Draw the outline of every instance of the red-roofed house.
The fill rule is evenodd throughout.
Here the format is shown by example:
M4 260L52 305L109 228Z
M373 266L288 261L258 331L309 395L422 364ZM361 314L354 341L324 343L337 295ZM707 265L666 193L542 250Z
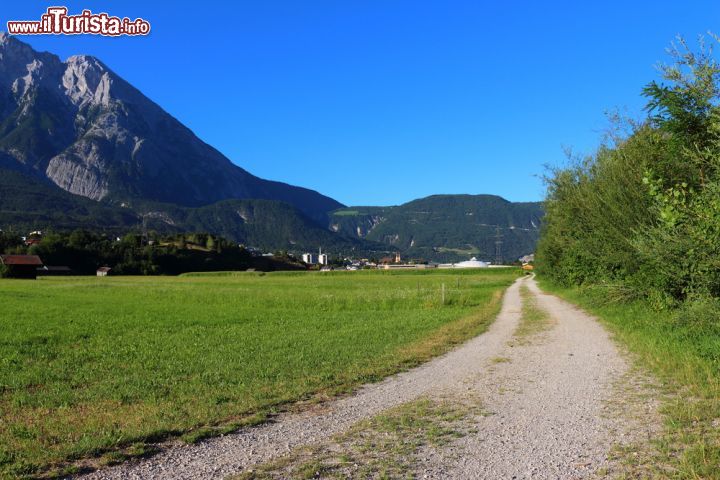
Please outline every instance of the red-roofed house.
M14 278L35 279L37 274L37 268L42 267L44 262L36 255L0 255L0 264L6 267L7 273L4 275L9 278Z

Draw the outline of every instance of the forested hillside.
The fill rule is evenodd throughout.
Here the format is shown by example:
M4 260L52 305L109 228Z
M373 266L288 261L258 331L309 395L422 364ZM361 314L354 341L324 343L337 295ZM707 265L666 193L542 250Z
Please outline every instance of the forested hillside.
M13 231L23 235L32 230L53 231L69 231L81 229L120 236L145 229L162 234L205 232L267 251L285 250L292 251L314 251L320 246L338 255L384 256L393 249L389 246L336 234L322 227L291 205L280 201L248 199L224 201L196 208L146 201L135 201L123 207L95 201L63 191L50 183L18 171L0 167L0 230Z
M534 252L542 216L542 205L538 202L514 203L494 195L434 195L392 207L350 207L337 210L330 214L330 228L346 235L351 235L396 247L410 257L441 261L451 261L466 260L473 256L495 262L496 242L499 233L502 244L500 253L504 261L514 261L520 256Z

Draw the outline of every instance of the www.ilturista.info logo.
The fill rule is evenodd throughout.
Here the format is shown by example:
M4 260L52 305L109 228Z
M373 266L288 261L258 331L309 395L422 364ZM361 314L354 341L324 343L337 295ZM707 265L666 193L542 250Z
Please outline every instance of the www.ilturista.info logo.
M108 36L135 35L148 35L150 31L150 23L141 18L133 19L110 16L106 13L95 14L88 10L84 10L78 15L68 15L66 7L57 6L48 8L39 21L7 21L7 30L9 34L29 35L52 34L91 34Z

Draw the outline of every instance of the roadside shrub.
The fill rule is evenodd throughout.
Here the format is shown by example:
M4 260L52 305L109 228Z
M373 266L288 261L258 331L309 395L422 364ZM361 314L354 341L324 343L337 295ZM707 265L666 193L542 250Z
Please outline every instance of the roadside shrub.
M685 329L692 331L705 331L709 329L715 330L715 334L720 334L720 299L704 297L696 299L693 301L687 302L680 308L674 311L673 322Z
M673 327L677 335L686 340L700 356L713 361L716 368L720 359L720 352L717 347L717 340L720 336L720 299L705 297L686 302L673 313Z

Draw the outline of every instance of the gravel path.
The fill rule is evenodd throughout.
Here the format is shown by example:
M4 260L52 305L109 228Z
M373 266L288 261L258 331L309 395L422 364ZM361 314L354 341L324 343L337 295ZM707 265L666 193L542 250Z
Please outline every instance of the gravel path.
M127 463L95 472L82 478L89 479L196 479L223 478L285 454L300 446L320 443L345 430L357 422L423 395L447 395L474 391L480 395L485 409L494 414L478 419L478 433L461 439L447 450L430 452L417 473L432 478L581 478L608 464L607 455L612 443L624 436L633 439L638 426L627 420L602 414L612 394L614 382L627 373L628 366L605 331L587 315L555 297L541 294L532 279L526 278L515 283L506 291L501 312L488 331L458 348L419 367L362 388L354 395L327 403L311 411L282 415L273 422L193 445L174 446L151 458ZM551 314L557 323L540 341L521 346L512 346L513 333L521 317L520 286L524 281L538 298L538 305ZM496 358L508 358L509 362L495 363Z
M418 472L422 478L551 479L573 479L591 477L600 472L611 473L620 466L609 458L613 446L643 444L656 434L659 426L658 403L648 389L649 398L636 394L643 383L636 381L640 373L629 370L629 363L603 328L592 318L574 306L552 295L543 294L532 279L528 279L527 284L539 307L549 313L555 325L528 345L508 347L501 356L509 360L477 372L472 387L483 400L484 408L493 414L478 420L477 434L464 437L447 450L429 453ZM633 389L632 395L626 395L625 389Z

